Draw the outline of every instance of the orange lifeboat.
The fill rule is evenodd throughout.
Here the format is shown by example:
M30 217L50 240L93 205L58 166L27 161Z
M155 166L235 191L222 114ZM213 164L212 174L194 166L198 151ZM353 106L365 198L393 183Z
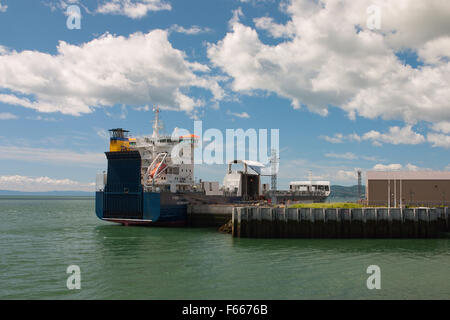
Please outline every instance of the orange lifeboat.
M167 166L166 164L161 164L161 162L160 162L156 164L154 169L151 171L150 176L152 178L156 175L163 171ZM158 168L159 166L159 168L158 172L156 172Z

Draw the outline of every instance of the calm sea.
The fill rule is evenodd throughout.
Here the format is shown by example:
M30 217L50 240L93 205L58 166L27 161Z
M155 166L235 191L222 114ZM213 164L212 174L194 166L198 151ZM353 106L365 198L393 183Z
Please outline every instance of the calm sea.
M428 240L368 240L236 239L211 229L172 229L117 226L97 220L94 211L94 200L90 198L44 198L2 197L0 203L0 299L7 299L450 299L450 239ZM81 290L68 290L66 284L68 275L65 271L69 265L78 265L81 270ZM381 290L367 290L366 281L369 276L366 272L368 265L378 265L381 270Z

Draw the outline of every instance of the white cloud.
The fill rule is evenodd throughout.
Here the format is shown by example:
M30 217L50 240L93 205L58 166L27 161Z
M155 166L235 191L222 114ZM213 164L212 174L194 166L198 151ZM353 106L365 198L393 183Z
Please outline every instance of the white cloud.
M227 114L230 115L240 118L249 119L250 117L250 115L246 112L238 113L232 112L229 110L228 109Z
M266 30L272 37L277 38L292 38L295 34L295 28L294 24L290 21L285 25L278 24L273 21L273 18L269 17L261 17L259 18L255 18L254 21L256 28Z
M353 170L338 170L336 174L330 177L333 179L333 181L350 182L356 182L358 178L358 176L357 169Z
M176 24L174 25L172 25L169 29L169 31L174 32L190 35L194 35L204 33L208 33L212 31L210 28L205 27L203 28L199 26L195 26L195 25L188 28L183 27Z
M328 142L336 144L345 142L344 141L344 137L345 138L343 134L338 133L331 137L327 136L320 136L320 138Z
M450 56L450 36L444 36L428 42L421 48L420 48L418 53L421 58L427 63L434 64L443 64L447 63Z
M426 168L419 168L418 166L408 163L408 164L404 166L400 164L386 164L388 165L380 164L376 164L373 168L372 170L379 171L401 171L399 170L410 171L429 170L431 169Z
M150 108L148 105L143 106L135 107L134 110L138 111L142 111L147 112L151 109Z
M406 170L411 171L418 171L420 168L419 167L408 163L406 166Z
M101 139L108 140L110 139L110 136L108 130L99 128L95 128L93 129L97 132L96 133Z
M190 88L198 87L210 92L215 99L222 99L223 91L215 79L204 74L198 76L197 72L208 72L210 68L199 63L187 61L184 52L173 48L167 37L167 31L155 30L145 34L138 32L126 37L107 34L81 45L72 45L62 41L58 44L56 56L37 51L3 52L0 56L0 88L7 89L12 93L0 94L0 101L2 102L34 109L41 112L58 112L74 115L92 112L94 107L111 106L118 104L137 106L148 104L157 104L166 109L181 110L190 113L196 108L206 103L201 99L193 99L187 95Z
M432 128L434 131L446 133L450 133L450 122L438 122L432 126Z
M397 1L381 0L375 2L382 8L382 31L373 31L366 28L367 8L373 0L345 1L324 0L320 1L300 0L291 0L284 8L290 19L284 26L277 24L269 17L257 20L257 27L265 29L272 27L272 36L290 35L293 31L292 39L286 39L274 45L269 45L262 42L257 31L239 21L240 14L235 13L230 23L231 31L221 40L209 46L208 55L213 64L232 77L231 89L249 95L256 89L275 93L290 100L295 109L306 105L312 112L327 115L329 105L341 107L353 118L357 115L368 118L399 119L411 124L421 120L433 122L450 120L450 62L441 59L438 64L428 64L417 69L404 64L395 54L399 51L407 49L418 50L421 58L430 61L435 57L445 54L446 40L436 40L447 36L450 29L450 2L446 0L432 0L428 1L408 0Z
M354 141L358 142L365 141L371 141L373 145L380 146L384 143L392 144L396 145L401 144L415 145L427 142L424 136L420 134L413 131L411 125L407 125L403 128L396 126L390 127L388 132L384 133L374 130L369 131L361 136L355 133L347 135L344 135L340 133L335 134L333 137L325 136L321 136L319 137L331 143L342 143L345 141Z
M11 113L7 112L5 113L0 113L0 120L7 120L16 119L19 118L15 115Z
M427 136L427 140L431 143L433 147L437 147L450 148L450 135L441 134L435 133L429 133Z
M64 191L87 191L91 192L95 190L95 183L83 183L76 181L68 179L54 179L44 176L38 177L34 177L15 175L8 176L0 176L0 190L8 190L30 192Z
M402 128L396 126L390 127L388 133L381 133L377 131L373 130L368 132L361 137L362 140L370 140L373 144L377 145L381 145L383 143L387 143L396 145L401 144L417 145L425 142L426 140L424 136L413 131L412 126L408 125Z
M26 161L34 163L46 163L66 165L86 166L95 167L101 166L106 164L106 159L104 153L99 153L79 152L68 150L52 149L40 148L26 147L10 146L4 145L0 147L0 160L15 160Z
M152 11L171 10L171 6L170 3L165 2L162 0L103 0L101 4L98 7L96 11L103 14L110 14L123 15L133 19L137 19L142 18L147 15L148 11Z
M402 169L404 167L400 164L390 164L386 165L382 164L376 164L373 168L373 170L380 171L398 171Z
M0 12L6 12L6 11L8 7L7 5L2 5L1 1L0 3Z
M353 153L349 152L348 152L341 154L330 152L332 153L326 153L325 156L329 158L343 159L350 160L355 160L359 157Z

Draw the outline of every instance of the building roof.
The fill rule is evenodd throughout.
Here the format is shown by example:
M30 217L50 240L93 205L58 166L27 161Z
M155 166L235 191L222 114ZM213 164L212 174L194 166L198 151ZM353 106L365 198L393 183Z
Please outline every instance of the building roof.
M366 176L368 180L395 180L393 179L400 180L450 180L450 171L367 171Z

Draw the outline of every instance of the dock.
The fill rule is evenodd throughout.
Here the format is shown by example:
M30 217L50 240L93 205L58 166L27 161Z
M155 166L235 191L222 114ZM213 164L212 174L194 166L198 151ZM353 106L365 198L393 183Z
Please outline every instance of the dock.
M339 208L335 209L323 208L281 208L250 206L208 205L189 206L188 213L189 227L219 227L230 222L232 229L232 236L240 238L434 238L449 237L450 227L450 208L365 208L349 209Z

